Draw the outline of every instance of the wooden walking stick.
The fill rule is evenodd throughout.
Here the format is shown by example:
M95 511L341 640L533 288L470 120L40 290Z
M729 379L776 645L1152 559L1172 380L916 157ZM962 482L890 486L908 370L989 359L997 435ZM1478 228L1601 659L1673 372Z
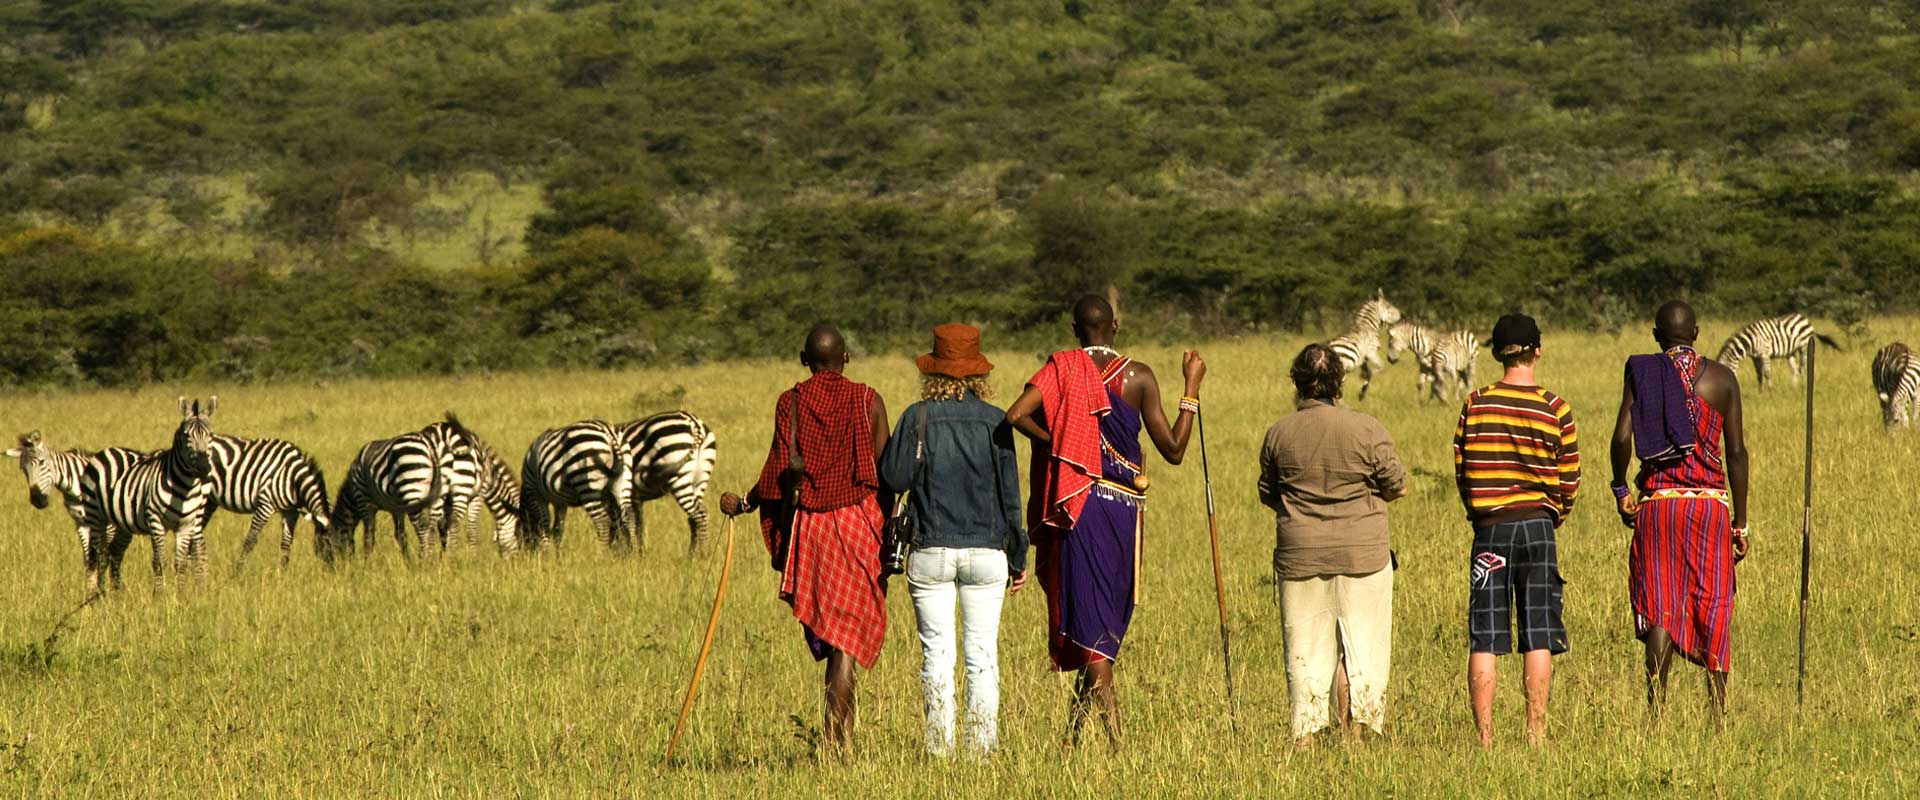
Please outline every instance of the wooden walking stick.
M1807 360L1806 429L1801 562L1800 576L1798 660L1796 689L1798 706L1804 707L1805 692L1807 621L1809 598L1811 549L1810 542L1814 461L1814 389L1815 377L1814 360L1818 345L1817 339L1809 339Z
M686 723L690 715L715 636L722 606L729 580L735 539L735 517L728 514L726 528L726 545L721 574L710 617L703 641L681 709L663 761L670 764Z
M1201 452L1206 495L1206 506L1212 554L1214 580L1219 618L1220 632L1225 678L1225 685L1229 708L1230 728L1237 732L1237 709L1234 698L1229 634L1214 496L1207 456L1203 417L1196 409L1195 419Z

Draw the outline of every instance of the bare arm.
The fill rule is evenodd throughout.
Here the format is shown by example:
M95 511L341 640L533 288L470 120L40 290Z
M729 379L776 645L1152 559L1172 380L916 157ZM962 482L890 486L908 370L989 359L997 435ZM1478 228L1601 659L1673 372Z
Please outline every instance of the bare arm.
M1745 445L1741 398L1736 377L1729 369L1726 373L1724 420L1724 449L1723 453L1733 505L1733 528L1744 529L1747 524L1747 505L1749 482L1749 466L1748 451Z
M890 432L884 399L875 391L870 411L876 474L879 472L881 458L887 447ZM891 509L895 492L883 484L878 490L880 506L884 509Z
M1044 426L1035 418L1035 414L1042 410L1042 395L1039 389L1029 384L1008 410L1006 416L1008 424L1036 443L1050 443L1050 435Z
M1128 401L1141 411L1145 428L1156 449L1167 463L1174 465L1182 463L1192 432L1194 415L1183 410L1170 426L1162 409L1157 378L1148 366L1136 362L1130 369L1125 389ZM1205 365L1196 351L1186 351L1183 355L1183 371L1185 379L1184 396L1198 398L1200 384L1205 374Z
M1617 414L1616 425L1611 441L1610 456L1612 471L1612 486L1629 485L1626 476L1631 466L1633 454L1633 427L1631 408L1634 401L1634 395L1631 383L1624 383L1623 397ZM1637 510L1637 502L1631 492L1617 501L1616 508L1625 524L1631 526L1634 514Z

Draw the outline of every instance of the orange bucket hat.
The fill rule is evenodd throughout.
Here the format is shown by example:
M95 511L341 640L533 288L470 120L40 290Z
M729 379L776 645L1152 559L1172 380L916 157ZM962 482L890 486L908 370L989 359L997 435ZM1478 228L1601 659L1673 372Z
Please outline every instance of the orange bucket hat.
M932 352L918 357L915 362L922 373L964 378L987 374L995 367L982 356L980 348L980 331L974 326L958 323L948 323L933 328L934 340Z

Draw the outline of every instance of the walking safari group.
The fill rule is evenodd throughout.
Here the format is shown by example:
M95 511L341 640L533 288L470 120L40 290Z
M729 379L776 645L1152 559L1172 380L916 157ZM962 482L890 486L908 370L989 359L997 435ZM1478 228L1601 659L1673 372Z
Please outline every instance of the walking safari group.
M1053 669L1076 675L1064 744L1077 747L1091 717L1115 746L1123 733L1115 672L1137 603L1150 455L1179 466L1199 426L1206 364L1195 350L1183 352L1178 397L1163 391L1157 373L1117 349L1120 326L1110 300L1089 294L1072 308L1077 347L1051 354L1005 410L993 404L979 330L961 323L938 326L931 351L918 359L923 396L893 420L875 390L844 377L848 346L834 327L810 330L799 357L811 375L774 400L772 445L753 488L720 498L728 518L755 511L779 586L815 659L824 663L824 738L832 752L850 753L854 740L857 672L873 667L883 647L888 575L904 574L921 644L926 750L934 755L986 755L998 748L999 622L1004 598L1037 581L1047 603L1046 643ZM1274 585L1281 616L1293 740L1304 747L1329 734L1378 735L1386 726L1394 576L1387 507L1407 493L1408 478L1384 425L1342 403L1347 373L1360 370L1364 393L1372 350L1357 360L1335 340L1306 346L1291 363L1297 408L1271 426L1260 448L1259 499L1275 512ZM1644 643L1648 701L1657 712L1675 656L1705 668L1716 725L1725 708L1737 563L1747 554L1747 464L1739 389L1733 368L1695 352L1698 327L1691 307L1676 301L1659 308L1652 325L1658 352L1628 359L1611 444L1611 504L1633 533L1629 562L1631 604L1637 636ZM1466 394L1452 441L1458 493L1473 536L1465 578L1468 702L1481 746L1492 746L1496 657L1517 652L1522 659L1528 742L1545 741L1553 657L1569 650L1555 537L1581 497L1582 463L1573 407L1538 380L1546 348L1534 319L1513 313L1497 321L1488 344L1504 371L1498 381ZM1033 444L1023 492L1013 444L1016 434ZM956 702L955 666L964 657L965 706Z

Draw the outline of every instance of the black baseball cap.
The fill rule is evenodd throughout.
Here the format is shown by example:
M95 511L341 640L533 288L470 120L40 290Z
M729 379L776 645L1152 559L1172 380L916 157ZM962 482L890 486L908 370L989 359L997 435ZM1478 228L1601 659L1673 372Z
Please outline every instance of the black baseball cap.
M1489 344L1496 357L1507 352L1514 352L1539 347L1541 343L1541 333L1533 317L1523 314L1513 313L1502 316L1495 324Z

